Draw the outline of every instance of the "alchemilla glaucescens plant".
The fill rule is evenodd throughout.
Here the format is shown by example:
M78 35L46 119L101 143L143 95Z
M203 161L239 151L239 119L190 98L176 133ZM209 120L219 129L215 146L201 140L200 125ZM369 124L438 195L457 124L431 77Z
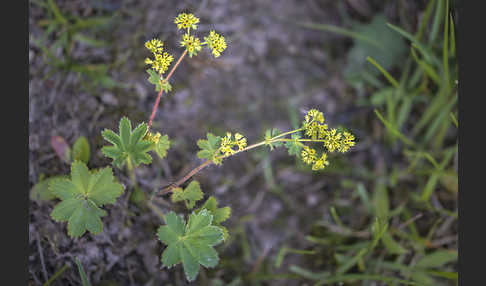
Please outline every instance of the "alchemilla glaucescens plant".
M355 144L355 137L349 132L329 127L325 120L323 113L316 109L309 109L299 128L284 132L274 129L268 130L262 141L249 145L245 136L238 132L228 132L220 136L208 133L205 139L198 140L197 145L200 149L196 157L206 160L186 175L168 186L159 188L158 195L169 195L173 203L183 203L190 213L185 217L172 211L162 215L164 224L157 229L157 237L166 246L161 256L162 265L168 268L182 263L186 277L190 282L197 278L201 265L207 268L216 266L220 260L214 247L227 240L230 234L221 224L231 216L231 207L219 207L215 196L210 196L199 208L195 208L197 202L205 198L199 183L193 180L183 188L181 187L203 168L212 164L221 166L224 160L239 153L259 147L267 146L272 150L277 147L286 147L289 155L296 157L316 171L324 169L330 164L330 153L347 153ZM151 114L147 123L143 122L134 126L128 117L121 118L117 132L108 129L102 130L102 135L108 144L102 148L102 153L112 160L113 167L127 171L131 180L133 190L138 189L134 170L142 164L151 165L153 152L163 159L166 155L171 143L167 135L150 129L162 94L170 92L172 88L169 80L187 54L190 58L199 54L205 46L216 59L228 48L225 38L212 29L202 40L195 35L200 20L192 14L181 13L173 21L183 33L179 45L184 51L173 66L174 58L159 39L151 39L145 43L145 47L151 55L145 59L149 76L148 81L153 84L158 94ZM74 238L81 236L88 231L93 234L100 234L103 229L102 217L107 214L105 206L115 204L126 188L114 176L111 167L89 170L84 162L76 160L72 163L70 178L52 180L49 186L50 193L61 200L51 212L51 217L58 222L67 222L68 235Z

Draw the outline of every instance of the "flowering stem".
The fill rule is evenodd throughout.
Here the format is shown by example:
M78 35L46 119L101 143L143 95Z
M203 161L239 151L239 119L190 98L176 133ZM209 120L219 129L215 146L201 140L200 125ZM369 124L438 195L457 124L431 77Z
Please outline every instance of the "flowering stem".
M161 96L163 92L163 91L162 87L161 90L160 90L157 98L153 108L152 113L150 117L148 125L147 132L149 131L156 113L158 105L160 101ZM167 76L164 80L164 81L168 82L168 81L180 63L187 53L187 48L182 55L179 58L175 64L172 68Z
M218 156L217 159L223 159L237 154L241 152L247 151L266 144L281 141L294 141L294 139L278 139L280 138L300 131L305 130L302 128L283 133L269 139L253 144L242 149L236 151L232 154ZM206 167L214 162L211 160L207 160L192 170L183 177L175 182L170 184L169 186L164 187L161 191L161 195L163 195L172 192L173 189L178 187L186 181Z

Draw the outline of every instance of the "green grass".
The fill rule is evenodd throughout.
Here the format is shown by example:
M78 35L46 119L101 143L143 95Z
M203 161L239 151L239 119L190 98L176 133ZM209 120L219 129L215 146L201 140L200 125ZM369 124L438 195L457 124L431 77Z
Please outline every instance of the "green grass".
M388 22L385 27L405 40L408 46L407 57L394 63L386 62L386 68L379 60L366 55L367 64L378 71L377 75L366 72L360 80L372 95L365 100L360 100L359 105L372 107L376 119L381 125L383 137L376 139L385 144L383 148L393 152L394 159L372 177L360 175L358 171L350 171L356 178L346 181L345 188L354 189L353 197L362 208L355 209L359 216L366 217L367 225L358 230L346 225L343 214L332 203L328 213L334 222L316 222L312 232L306 236L309 246L304 249L294 249L286 245L276 255L274 268L260 274L260 279L287 275L288 279L298 279L294 275L318 285L338 285L341 281L345 285L370 285L370 281L380 281L390 285L457 285L457 272L454 267L457 262L457 250L438 245L431 245L440 224L449 217L457 220L457 209L433 205L432 201L442 197L447 205L455 204L457 192L457 172L454 166L454 159L457 155L457 74L454 24L450 15L448 1L438 1L430 0L426 7L416 32L412 33ZM367 34L358 34L359 28L352 29L315 23L300 23L302 27L340 34L354 40L355 46L370 52L370 46L363 46L363 41L379 49L383 46ZM308 263L304 265L289 265L284 262L290 255L304 255Z

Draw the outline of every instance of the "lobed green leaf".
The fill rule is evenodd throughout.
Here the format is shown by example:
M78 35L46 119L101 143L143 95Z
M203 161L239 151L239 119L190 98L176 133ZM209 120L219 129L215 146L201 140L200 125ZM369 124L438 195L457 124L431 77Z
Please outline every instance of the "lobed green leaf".
M218 253L212 248L223 240L223 233L222 229L216 226L212 225L213 220L213 216L207 209L197 212L193 212L189 217L187 225L183 219L171 211L164 218L166 225L159 227L157 234L159 239L164 243L168 245L162 254L161 261L165 267L171 267L182 262L186 277L189 281L193 281L197 276L199 272L200 265L208 268L216 266L219 261Z
M129 159L136 167L141 164L150 164L152 161L152 157L146 153L154 148L154 143L143 139L149 129L146 123L141 123L132 131L131 121L127 117L123 117L120 121L119 126L119 130L120 134L118 135L113 131L106 129L101 133L104 139L113 144L112 146L102 146L102 153L113 160L112 164L120 169Z
M100 217L105 216L107 212L100 208L105 204L113 204L123 191L123 186L117 182L112 173L111 168L107 167L100 170L90 172L85 163L78 161L73 161L71 169L71 179L57 179L50 182L49 187L51 193L62 200L61 202L56 205L51 213L51 217L58 222L68 222L68 235L72 237L78 237L84 234L87 230L94 234L100 233L103 226Z

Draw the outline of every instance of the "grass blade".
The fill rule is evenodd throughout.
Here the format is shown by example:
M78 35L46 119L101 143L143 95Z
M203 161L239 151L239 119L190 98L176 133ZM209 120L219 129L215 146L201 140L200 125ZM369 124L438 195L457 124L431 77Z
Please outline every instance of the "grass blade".
M75 258L76 263L78 267L79 272L81 277L82 283L83 286L91 286L90 282L89 281L82 265L78 258Z
M379 112L379 111L375 109L374 111L375 113L379 119L385 126L389 131L400 139L407 145L411 146L415 145L414 143L399 131L392 126L389 122L387 122Z
M374 65L385 77L395 88L399 88L399 84L397 80L392 77L383 67L372 58L368 56L367 59L367 61Z
M54 275L49 278L49 280L45 282L42 286L47 286L49 285L63 273L68 267L68 265L64 265L61 269L57 271Z

